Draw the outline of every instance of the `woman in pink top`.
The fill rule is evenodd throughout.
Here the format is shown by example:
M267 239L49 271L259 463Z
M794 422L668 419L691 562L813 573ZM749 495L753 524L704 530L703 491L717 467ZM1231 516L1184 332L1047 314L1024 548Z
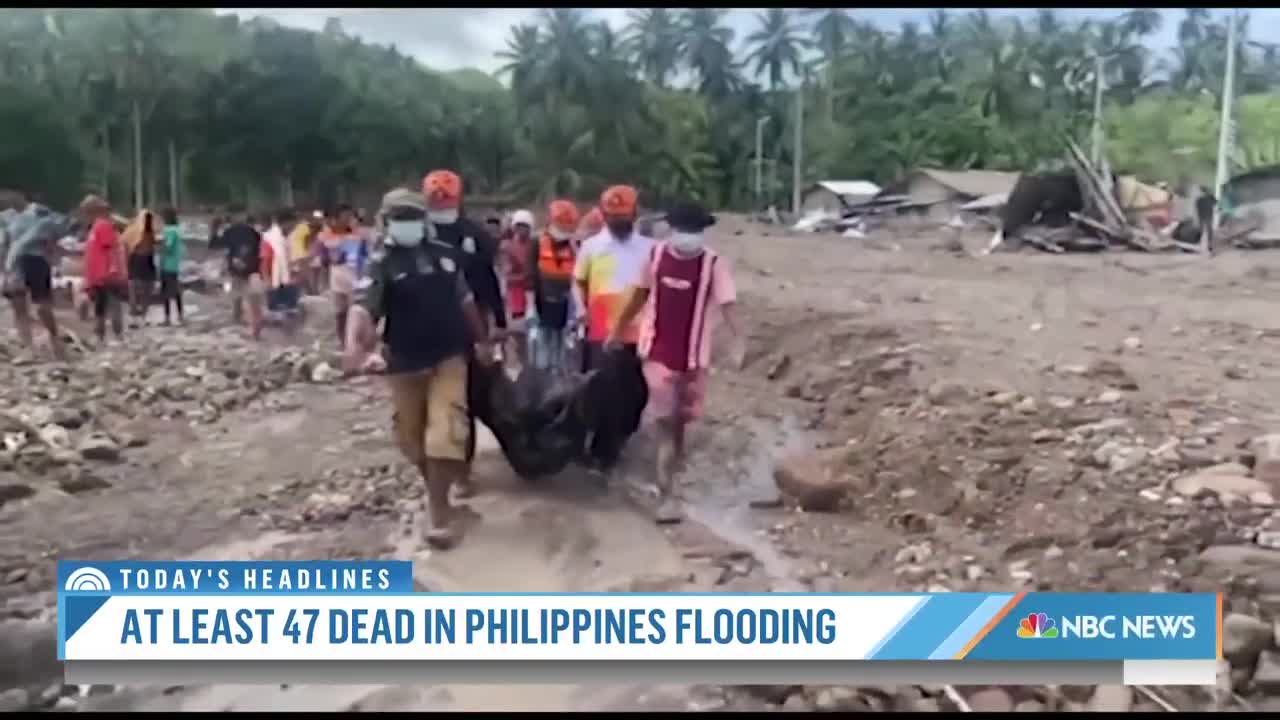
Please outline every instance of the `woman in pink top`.
M675 207L666 217L672 231L670 241L655 245L646 270L631 296L606 344L616 348L623 339L617 334L643 310L638 349L650 394L646 411L657 423L661 437L657 462L658 483L662 501L656 517L658 522L677 522L681 517L673 499L674 477L684 459L686 426L701 415L706 385L706 373L710 366L714 314L709 312L711 305L717 305L736 341L734 365L742 366L742 341L731 311L737 293L726 260L704 245L703 232L716 221L700 204L686 203Z

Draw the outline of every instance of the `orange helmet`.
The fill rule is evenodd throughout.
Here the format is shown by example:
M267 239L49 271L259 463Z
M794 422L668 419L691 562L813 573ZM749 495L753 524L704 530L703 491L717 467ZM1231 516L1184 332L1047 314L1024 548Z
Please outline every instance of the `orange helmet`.
M634 187L626 185L616 185L607 188L601 196L600 207L603 215L613 217L634 217L637 211L638 199L638 194Z
M582 219L579 226L579 230L585 238L599 233L604 228L604 219L599 207L593 207Z
M422 183L422 192L430 208L455 208L460 205L462 194L462 179L455 173L448 170L435 170L425 176Z
M548 210L548 218L549 228L552 234L558 237L569 238L577 228L579 220L579 211L573 202L566 200L557 200L550 203Z

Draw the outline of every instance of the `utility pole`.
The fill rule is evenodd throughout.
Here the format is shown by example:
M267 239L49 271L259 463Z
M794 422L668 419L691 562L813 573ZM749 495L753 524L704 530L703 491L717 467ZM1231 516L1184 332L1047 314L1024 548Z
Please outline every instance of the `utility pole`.
M1234 99L1234 83L1237 36L1237 13L1233 10L1228 21L1227 52L1225 75L1223 89L1220 130L1214 193L1214 211L1211 225L1216 230L1221 221L1222 194L1228 179L1229 165L1229 156L1233 139L1233 126L1232 107ZM1209 252L1209 233L1202 233L1201 242L1201 251L1205 253Z
M1096 169L1101 167L1103 158L1103 100L1105 63L1102 54L1095 54L1095 90L1093 114L1091 160Z
M804 87L802 82L798 87L796 92L793 161L792 215L798 219L800 212L801 200L803 128L804 112L803 102L804 92Z
M762 193L763 175L762 157L763 131L764 127L770 120L769 116L762 116L757 119L755 139L755 199L753 210L756 215L759 211Z

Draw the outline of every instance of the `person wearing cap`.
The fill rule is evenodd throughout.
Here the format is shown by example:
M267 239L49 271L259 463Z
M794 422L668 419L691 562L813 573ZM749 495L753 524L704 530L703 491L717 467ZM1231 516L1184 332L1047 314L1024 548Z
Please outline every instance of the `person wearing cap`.
M526 296L529 289L528 275L530 271L529 260L533 252L533 229L536 222L531 211L520 209L512 213L510 237L502 240L500 244L503 256L502 262L505 272L505 298L510 320L524 320L527 311Z
M456 249L460 254L465 276L485 324L486 333L495 327L499 333L505 333L508 323L503 295L496 269L498 254L498 242L481 223L471 219L462 212L463 181L455 172L441 169L432 171L425 176L422 183L422 193L427 205L427 219L432 226L438 240ZM475 452L474 416L471 416L467 460L472 460ZM459 493L464 496L474 493L469 477L459 485Z
M449 494L452 486L468 482L472 426L468 400L468 356L491 357L486 328L463 272L463 254L437 239L434 225L426 220L427 207L420 193L398 188L384 196L380 213L385 227L384 251L373 258L367 274L358 284L348 326L346 365L349 370L386 371L394 406L394 430L402 453L417 466L426 482L430 528L426 534L427 543L439 549L449 549L460 539L465 521L473 516L468 509L453 506ZM382 355L376 354L375 324L384 320Z
M674 207L665 217L672 231L670 240L655 244L638 284L607 341L609 347L618 347L625 341L621 328L644 312L638 346L649 394L646 411L658 426L661 435L657 460L658 487L662 501L657 516L658 522L677 522L680 517L674 501L675 475L684 460L686 426L701 415L714 331L712 306L718 307L736 341L734 365L741 366L741 339L731 311L737 297L727 260L705 246L704 231L716 222L702 205L687 201Z
M602 231L604 227L604 220L602 215L598 206L590 208L592 209L582 217L574 237L575 248L580 248L586 240Z
M564 355L573 302L572 291L576 253L572 241L579 219L577 207L570 200L555 200L548 206L548 225L531 248L529 286L526 304L528 308L527 321L530 331L530 360L535 368L561 372L565 370Z
M507 328L507 315L499 281L495 268L498 256L498 241L483 224L474 221L462 212L462 179L450 170L435 170L425 176L423 182L423 192L428 208L428 219L434 226L439 240L461 251L466 259L465 274L486 322L499 329Z
M615 328L624 304L641 279L652 250L653 240L635 230L638 206L638 194L632 186L616 185L604 190L598 206L605 224L603 229L585 241L577 256L574 273L580 299L585 306L578 315L586 327L586 345L584 349L584 371L600 367L603 344L617 329L616 336L621 339L620 350L634 354L639 335L638 325L634 323Z
M26 205L0 231L0 275L3 279L0 285L12 308L20 340L27 349L33 344L30 304L36 305L36 315L49 334L51 349L56 360L66 360L65 352L58 328L53 303L52 269L49 257L63 228L63 223L54 220L49 209L28 195Z
M123 305L127 292L127 270L124 246L120 240L111 218L109 205L102 198L91 194L83 200L79 210L90 226L84 248L83 259L84 263L83 278L85 289L92 302L95 320L95 333L100 344L105 339L106 321L110 317L113 333L117 340L121 339L123 332Z

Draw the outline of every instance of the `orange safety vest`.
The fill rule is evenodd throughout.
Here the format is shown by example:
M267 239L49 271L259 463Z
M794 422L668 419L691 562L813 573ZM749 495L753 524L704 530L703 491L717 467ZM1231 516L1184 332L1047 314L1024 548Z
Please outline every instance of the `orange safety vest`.
M539 274L543 279L554 280L571 280L576 259L575 253L571 243L565 242L562 247L557 247L555 241L548 233L544 233L539 240L537 264Z

